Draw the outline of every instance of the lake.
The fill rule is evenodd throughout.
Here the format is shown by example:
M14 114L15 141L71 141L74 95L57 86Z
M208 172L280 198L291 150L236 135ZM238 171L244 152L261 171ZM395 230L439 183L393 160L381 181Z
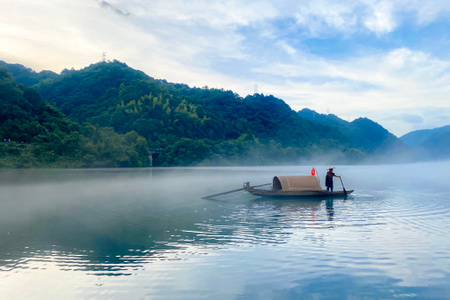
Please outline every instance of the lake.
M450 299L450 197L449 176L450 162L441 162L395 165L359 166L336 166L335 173L341 175L346 189L356 189L347 199L285 200L264 199L239 191L205 200L203 196L241 188L245 180L255 184L270 183L274 175L307 175L312 166L274 167L175 168L65 170L0 170L0 298L5 299L411 299ZM314 166L323 185L327 166ZM341 189L340 181L335 179L335 189Z

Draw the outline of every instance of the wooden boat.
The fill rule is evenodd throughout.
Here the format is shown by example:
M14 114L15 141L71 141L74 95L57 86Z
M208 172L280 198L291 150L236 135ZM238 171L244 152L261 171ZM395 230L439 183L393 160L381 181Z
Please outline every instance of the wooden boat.
M251 186L249 182L245 182L243 186L244 189L254 195L260 196L277 197L344 197L353 192L355 190L344 190L346 189L331 192L323 189L321 186L317 176L274 176L272 187L269 189L256 188L256 186Z

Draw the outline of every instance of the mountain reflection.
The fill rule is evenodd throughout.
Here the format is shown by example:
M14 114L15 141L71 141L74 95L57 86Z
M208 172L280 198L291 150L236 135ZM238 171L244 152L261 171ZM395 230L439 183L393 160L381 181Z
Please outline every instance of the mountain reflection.
M201 199L206 195L239 189L245 181L263 184L278 174L306 174L310 167L258 167L91 170L0 170L0 294L6 299L46 298L107 299L117 295L132 299L180 299L187 295L192 299L211 298L241 299L279 298L288 299L313 298L397 298L444 299L448 292L449 242L441 237L448 235L448 221L450 217L448 185L445 179L449 163L390 166L340 166L347 187L357 190L346 199L288 200L258 198L242 190L209 200Z
M27 261L40 261L55 260L63 270L83 270L99 275L127 275L130 268L141 268L151 261L171 258L176 259L174 253L193 246L202 248L225 247L232 245L280 244L288 242L291 233L290 228L307 228L318 225L315 213L322 209L322 201L268 200L254 199L243 193L224 201L209 201L201 199L202 189L185 192L186 182L177 181L176 175L186 179L187 170L182 170L174 176L165 177L167 171L159 172L156 177L150 172L98 171L81 172L43 171L26 172L19 190L16 185L8 185L5 195L12 198L2 203L3 209L1 221L3 238L0 244L0 264L3 271L17 267L26 268ZM34 184L32 177L38 175Z

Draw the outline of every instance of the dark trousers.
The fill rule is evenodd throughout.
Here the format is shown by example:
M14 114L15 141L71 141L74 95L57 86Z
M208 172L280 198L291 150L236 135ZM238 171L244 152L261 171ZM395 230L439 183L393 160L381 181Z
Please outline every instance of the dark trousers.
M333 186L331 185L332 186L327 186L327 191L329 191L333 192Z

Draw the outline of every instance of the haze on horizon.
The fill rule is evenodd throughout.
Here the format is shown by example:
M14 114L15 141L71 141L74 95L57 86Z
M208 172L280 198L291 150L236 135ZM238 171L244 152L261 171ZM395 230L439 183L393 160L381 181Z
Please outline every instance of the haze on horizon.
M153 77L200 87L206 86L231 90L243 96L256 92L273 95L285 101L296 111L305 108L313 109L320 113L332 113L348 121L361 117L371 118L399 137L413 130L434 128L450 124L450 107L448 99L450 84L450 2L442 0L430 1L407 0L387 1L364 0L332 1L326 0L296 1L292 0L270 1L216 1L196 0L192 1L96 0L69 0L64 3L54 0L31 1L27 0L6 1L0 2L0 59L10 63L19 63L38 71L45 69L59 72L66 68L79 69L101 60L104 51L108 60L116 59Z

